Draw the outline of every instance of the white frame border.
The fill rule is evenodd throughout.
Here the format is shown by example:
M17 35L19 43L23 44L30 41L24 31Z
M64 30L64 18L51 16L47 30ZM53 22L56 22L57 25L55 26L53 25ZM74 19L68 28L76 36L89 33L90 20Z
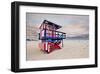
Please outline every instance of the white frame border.
M83 9L66 8L62 8L48 7L31 6L25 6L21 5L19 9L20 13L19 11L19 17L20 21L19 23L20 31L19 36L20 36L19 40L20 38L19 42L20 40L19 45L20 43L19 52L19 60L20 66L18 67L23 68L34 68L47 67L62 66L69 66L80 65L84 65L95 64L95 44L94 46L95 40L94 41L95 37L95 34L92 33L95 33L95 10ZM43 61L45 60L41 61L26 61L26 12L39 13L51 13L55 14L53 13L58 14L72 14L89 15L89 21L92 21L90 22L89 23L89 40L90 38L89 42L90 46L89 44L89 58L76 59L72 59L56 60L49 60ZM45 11L47 12L44 12Z

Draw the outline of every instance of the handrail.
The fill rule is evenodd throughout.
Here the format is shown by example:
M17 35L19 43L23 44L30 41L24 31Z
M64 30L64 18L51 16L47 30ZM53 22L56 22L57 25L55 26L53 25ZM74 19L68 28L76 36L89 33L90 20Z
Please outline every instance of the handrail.
M66 33L59 31L47 29L42 29L45 30L52 31L62 33L66 34Z

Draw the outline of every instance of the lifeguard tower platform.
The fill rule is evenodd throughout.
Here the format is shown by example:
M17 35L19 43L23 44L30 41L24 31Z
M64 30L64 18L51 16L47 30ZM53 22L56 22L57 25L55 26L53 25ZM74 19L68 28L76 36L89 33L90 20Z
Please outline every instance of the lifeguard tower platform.
M41 40L41 42L39 44L40 49L45 52L48 53L52 52L53 50L62 49L63 45L63 39L66 39L66 33L60 31L56 31L61 28L63 27L61 26L46 20L44 20L42 24L41 24L39 28L40 30L39 36L39 40Z

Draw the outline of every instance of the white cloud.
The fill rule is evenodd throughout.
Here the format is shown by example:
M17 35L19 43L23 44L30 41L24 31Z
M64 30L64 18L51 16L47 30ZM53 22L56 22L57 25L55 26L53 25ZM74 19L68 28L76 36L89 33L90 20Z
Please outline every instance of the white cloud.
M88 32L87 27L84 27L84 24L73 24L69 25L65 25L60 29L58 30L64 32L68 35L67 36L71 37L83 35L88 34Z

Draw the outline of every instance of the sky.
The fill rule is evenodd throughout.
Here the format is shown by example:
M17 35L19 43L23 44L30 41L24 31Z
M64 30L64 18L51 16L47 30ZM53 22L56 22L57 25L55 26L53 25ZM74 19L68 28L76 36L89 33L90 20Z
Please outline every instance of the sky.
M62 28L58 30L66 33L68 37L77 37L78 36L79 37L87 35L89 35L89 16L87 15L79 15L65 14L50 14L36 13L26 13L26 19L27 25L32 25L38 28L44 20L47 20L59 25L63 26L62 27Z

